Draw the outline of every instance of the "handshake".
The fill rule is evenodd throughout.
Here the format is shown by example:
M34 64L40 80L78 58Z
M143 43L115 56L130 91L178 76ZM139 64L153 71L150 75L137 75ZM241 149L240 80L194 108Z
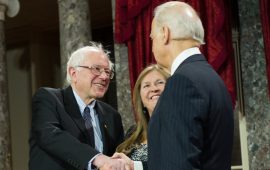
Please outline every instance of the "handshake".
M94 164L100 170L134 170L134 162L128 157L125 154L121 153L117 153L117 152L111 157L109 157L102 154L99 155L93 160L92 164Z

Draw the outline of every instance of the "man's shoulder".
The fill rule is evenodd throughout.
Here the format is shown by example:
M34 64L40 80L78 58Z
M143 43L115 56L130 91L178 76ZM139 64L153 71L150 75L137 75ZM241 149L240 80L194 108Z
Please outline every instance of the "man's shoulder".
M40 87L40 88L36 90L35 95L35 96L38 95L42 94L47 95L54 95L61 94L62 89L58 88L57 90L57 88L45 87Z
M63 102L63 91L64 89L57 88L45 87L40 87L35 93L33 97L34 98L48 98L46 99L52 98L50 99L54 98L62 101L60 102Z
M55 93L60 91L63 90L59 88L45 87L41 87L37 89L36 92L37 93L44 92Z

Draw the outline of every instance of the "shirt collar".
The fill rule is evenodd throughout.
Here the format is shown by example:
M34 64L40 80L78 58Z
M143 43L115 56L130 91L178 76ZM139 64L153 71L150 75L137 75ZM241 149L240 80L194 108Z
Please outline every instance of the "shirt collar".
M171 75L173 75L176 70L184 61L185 60L191 56L197 54L201 54L201 53L198 47L193 47L188 49L187 49L180 53L174 60L171 67Z
M77 93L73 90L73 93L74 95L80 110L80 111L82 115L86 106L90 107L90 109L93 109L95 107L96 101L97 100L93 100L90 104L86 105Z

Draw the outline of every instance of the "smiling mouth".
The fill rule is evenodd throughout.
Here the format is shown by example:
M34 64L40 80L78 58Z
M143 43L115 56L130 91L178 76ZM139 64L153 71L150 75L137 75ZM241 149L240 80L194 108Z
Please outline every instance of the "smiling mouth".
M101 87L106 87L106 84L95 83L96 86Z
M155 95L150 97L151 100L157 99L161 96L159 95Z

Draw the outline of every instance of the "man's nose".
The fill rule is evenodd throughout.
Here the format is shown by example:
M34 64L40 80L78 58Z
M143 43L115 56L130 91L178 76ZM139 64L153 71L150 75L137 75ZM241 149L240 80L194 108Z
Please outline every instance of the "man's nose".
M102 71L99 77L103 79L109 79L109 77L106 73L105 71Z

